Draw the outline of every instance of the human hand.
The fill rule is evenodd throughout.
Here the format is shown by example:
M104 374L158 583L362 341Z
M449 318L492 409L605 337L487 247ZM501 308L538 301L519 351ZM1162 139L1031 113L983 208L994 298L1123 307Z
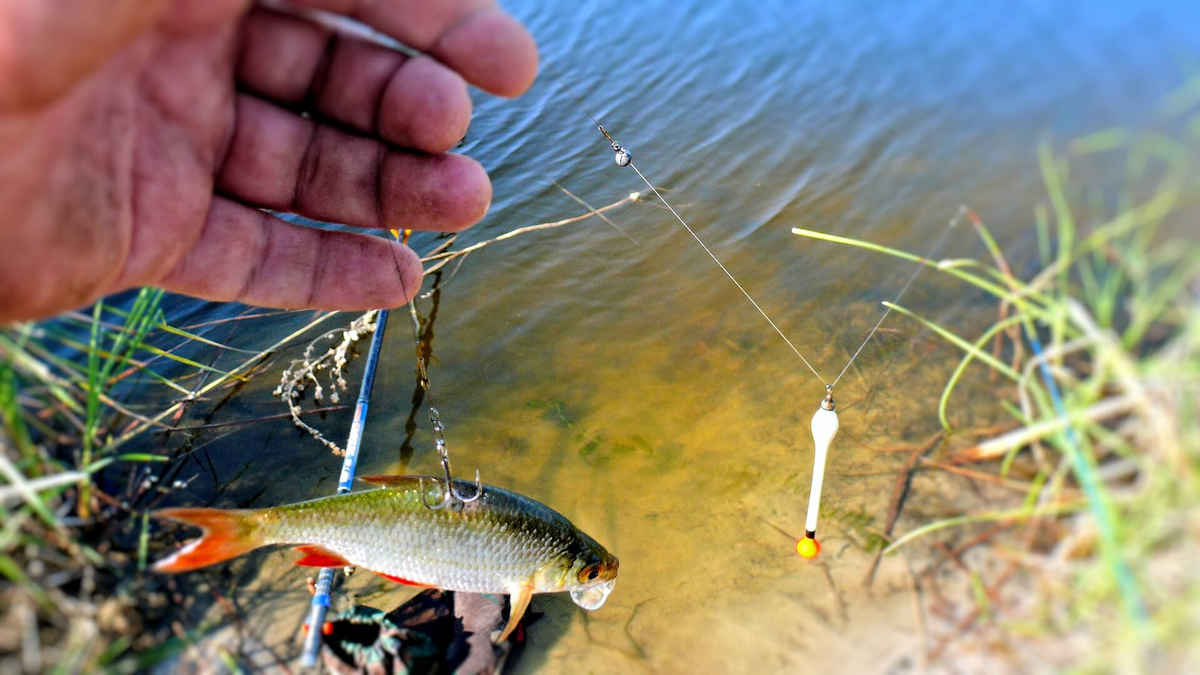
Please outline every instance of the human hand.
M355 310L402 305L421 287L421 263L411 249L378 237L325 231L288 224L259 210L265 208L363 227L454 231L482 219L492 199L489 179L477 161L446 152L464 135L472 113L466 82L498 95L517 96L531 85L537 69L536 47L525 29L488 0L296 0L294 4L348 15L431 56L411 58L251 4L250 0L0 0L0 321L44 317L128 287L151 285L203 298L277 307Z

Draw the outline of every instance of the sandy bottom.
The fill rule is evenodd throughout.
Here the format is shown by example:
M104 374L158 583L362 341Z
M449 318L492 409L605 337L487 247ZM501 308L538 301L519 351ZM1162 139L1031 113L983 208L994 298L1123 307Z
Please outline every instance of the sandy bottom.
M865 548L884 524L897 472L910 453L885 451L901 443L920 444L936 430L936 397L953 364L952 352L908 323L882 337L877 352L841 382L837 394L842 429L828 463L820 530L823 551L814 564L797 557L792 536L802 534L811 473L812 441L807 427L824 388L794 363L763 358L758 340L721 337L727 330L717 321L664 349L640 349L632 372L607 342L565 346L537 365L538 377L519 378L472 423L452 427L455 466L480 466L486 481L522 492L553 506L622 559L617 587L602 609L584 613L564 595L536 596L531 609L543 615L533 626L516 672L797 672L808 669L835 672L902 672L918 667L929 639L919 620L909 569L925 566L934 555L922 544L884 558L870 590L862 583L876 555ZM229 624L227 610L214 604L209 615L228 624L203 644L220 645L263 667L295 662L308 595L303 581L312 571L293 567L290 551L258 552L211 574L214 585L226 587L243 621ZM942 474L924 473L917 476L896 533L975 504L964 483ZM358 603L390 610L414 593L361 570L338 588L334 610ZM431 471L428 456L409 467L364 459L363 472ZM399 415L376 433L376 437L397 433L403 421ZM831 347L816 356L831 363L846 358Z

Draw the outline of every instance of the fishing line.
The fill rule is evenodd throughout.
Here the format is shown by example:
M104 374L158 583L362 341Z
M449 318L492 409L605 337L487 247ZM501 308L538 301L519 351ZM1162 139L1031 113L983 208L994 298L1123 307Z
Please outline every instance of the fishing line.
M415 297L407 302L415 344L419 383L425 394L425 398L428 403L428 413L434 436L436 449L438 453L444 476L444 485L440 490L440 496L437 502L429 503L427 493L424 488L423 481L419 484L422 502L428 508L435 510L451 506L459 508L464 504L476 501L482 496L483 490L478 468L475 475L475 490L469 497L459 490L453 480L447 446L444 436L444 428L432 394L425 358L421 348L421 336L420 321L415 305ZM390 230L393 237L401 243L406 245L412 230L405 230L402 239L399 230ZM402 289L408 294L393 250L393 257Z
M613 139L557 70L546 62L545 67L554 73L566 91L609 143L615 155L615 163L621 167L630 166L650 189L769 324L816 377L825 383L826 393L811 421L811 431L814 442L813 470L806 524L805 537L797 541L796 549L801 558L812 559L819 554L820 546L816 539L816 534L826 457L840 426L833 395L834 388L892 312L889 306L832 382L825 381L815 368L746 290L728 269L632 161L632 154ZM940 249L949 233L968 210L961 205L959 211L943 230L922 262L932 259ZM919 264L892 302L896 305L918 277L924 265Z
M563 77L547 62L544 66L553 72L568 93L601 133L609 142L615 154L616 163L621 167L630 166L702 248L796 355L819 380L825 381L816 369L776 324L713 252L661 194L658 190L633 163L631 153L617 143L586 107L581 99L577 96Z
M819 373L738 281L726 267L665 199L657 189L630 160L629 165L670 211L696 241L714 261L776 332L808 368L819 380L824 380Z
M813 479L805 538L798 541L797 550L805 558L813 557L820 551L815 539L816 522L826 453L839 428L833 396L833 389L855 361L891 313L889 306L831 384L817 370L699 236L632 161L632 155L612 138L558 70L547 62L542 65L554 75L567 93L609 143L619 167L630 166L657 197L811 372L825 384L826 394L812 420L812 429L815 447ZM483 493L477 470L476 475L476 490L473 496L464 499L454 486L441 422L430 392L425 362L420 352L419 322L414 303L409 301L409 310L417 343L418 369L423 387L430 404L430 415L446 482L441 501L429 508L440 508L452 502L466 502L476 499ZM348 33L354 37L413 56L420 56L418 52L360 24L321 11L296 8L278 0L263 0L273 9L302 17L337 32ZM966 209L960 206L960 211L938 238L926 259L931 259ZM924 265L919 265L892 302L897 303L915 281ZM551 179L558 186L590 210L594 209ZM604 220L627 236L625 232L605 216Z
M923 260L927 261L932 260L940 249L949 233L968 212L966 205L960 205L957 212L940 234ZM882 315L834 381L831 386L835 386L891 313L892 307L885 304L886 309ZM919 261L911 275L891 304L895 306L909 289L926 266Z
M583 206L619 232L633 243L640 246L641 244L638 240L630 235L623 229L618 226L610 219L587 202L574 194L556 180L547 175L546 177L556 186L575 201Z

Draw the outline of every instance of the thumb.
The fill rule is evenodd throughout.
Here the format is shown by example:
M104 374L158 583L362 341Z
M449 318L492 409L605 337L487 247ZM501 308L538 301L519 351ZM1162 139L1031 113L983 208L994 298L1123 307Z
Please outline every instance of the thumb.
M104 63L154 21L162 12L169 0L0 0L0 109L19 110L40 107L50 102Z

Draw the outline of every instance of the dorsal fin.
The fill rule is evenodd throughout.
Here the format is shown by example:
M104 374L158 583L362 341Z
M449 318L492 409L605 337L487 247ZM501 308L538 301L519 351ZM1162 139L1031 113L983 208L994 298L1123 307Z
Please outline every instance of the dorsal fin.
M411 483L416 477L409 475L381 475L375 475L359 476L358 479L364 482L371 484L388 487Z

